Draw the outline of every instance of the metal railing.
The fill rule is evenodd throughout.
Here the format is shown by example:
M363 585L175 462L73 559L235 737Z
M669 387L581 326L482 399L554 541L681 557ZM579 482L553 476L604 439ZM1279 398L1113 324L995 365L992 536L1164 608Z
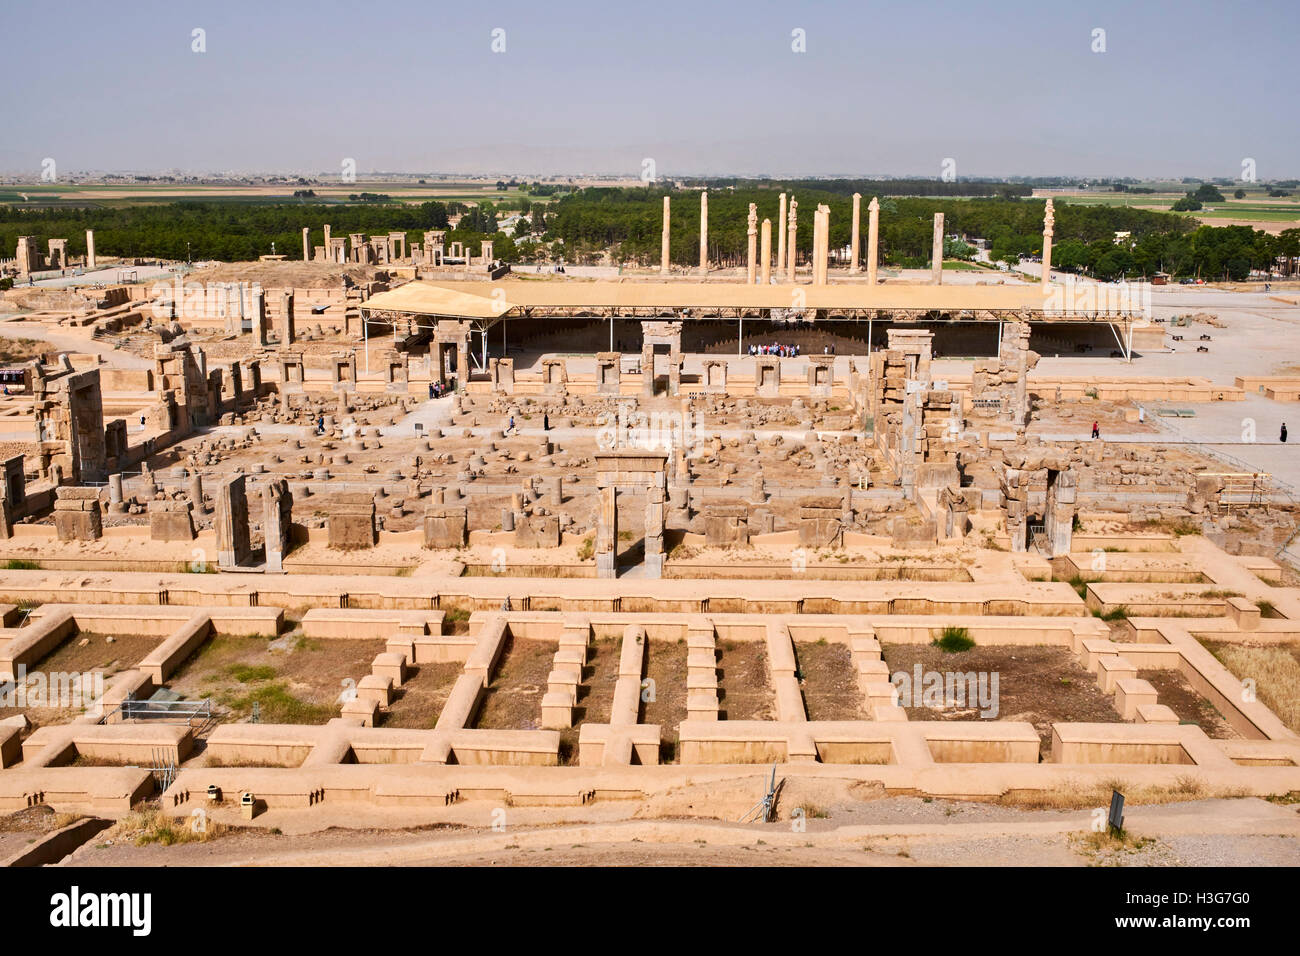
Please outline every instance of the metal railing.
M184 723L201 731L214 721L211 700L141 701L127 698L101 719L99 723L106 723L145 720L167 723Z

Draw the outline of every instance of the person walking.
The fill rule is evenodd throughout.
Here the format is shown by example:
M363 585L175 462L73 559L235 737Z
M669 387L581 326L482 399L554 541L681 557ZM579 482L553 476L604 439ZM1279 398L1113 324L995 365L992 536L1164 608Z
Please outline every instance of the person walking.
M1280 443L1286 443L1288 434L1286 424L1282 423L1280 431Z
M509 424L507 429L508 433L513 433L515 430L515 420L512 414L509 419Z
M1099 423L1095 420L1092 425L1091 436L1094 440L1099 438Z
M544 432L549 431L549 414L544 412L543 428Z

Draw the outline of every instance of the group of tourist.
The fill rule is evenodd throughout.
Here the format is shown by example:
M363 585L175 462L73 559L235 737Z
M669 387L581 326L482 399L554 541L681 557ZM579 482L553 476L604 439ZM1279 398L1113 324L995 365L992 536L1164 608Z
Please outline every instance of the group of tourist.
M774 343L770 345L750 345L748 354L752 357L757 356L798 357L801 348L797 345L786 345Z
M451 388L441 382L435 382L429 385L429 399L435 399L440 398L451 391Z

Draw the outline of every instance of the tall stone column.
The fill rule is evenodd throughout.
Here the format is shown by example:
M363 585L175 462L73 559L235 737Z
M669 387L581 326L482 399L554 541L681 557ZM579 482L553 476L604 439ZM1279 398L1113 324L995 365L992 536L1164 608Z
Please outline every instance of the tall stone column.
M779 199L779 211L777 224L778 234L778 244L776 264L778 274L785 269L785 260L787 249L786 231L787 227L787 197L786 193L781 193Z
M264 290L259 287L253 288L253 327L252 332L258 346L264 347L267 343L267 316Z
M595 554L597 569L597 576L601 578L613 578L617 576L616 561L616 553L618 537L617 516L617 492L614 484L599 488L599 509L596 533Z
M1071 470L1059 471L1047 469L1047 490L1044 513L1044 532L1049 543L1050 557L1068 555L1071 551L1073 522L1076 511L1077 497L1077 477Z
M328 258L330 245L331 231L331 227L328 223L323 226L324 234L324 255L327 260Z
M219 486L216 498L216 518L214 527L219 566L223 568L235 567L244 562L250 554L248 510L244 475L238 475L223 481Z
M823 204L820 208L822 219L820 259L820 285L828 284L829 270L830 215L830 207Z
M814 223L813 274L813 283L817 285L824 285L828 283L829 261L829 219L830 211L829 206L820 203L816 209Z
M302 232L303 258L304 262L311 262L310 232L309 227L303 227Z
M761 284L765 286L770 284L771 276L771 228L772 224L770 219L763 219L761 229L761 250L760 254L761 272Z
M645 518L644 553L644 573L647 578L657 579L662 577L666 495L664 486L653 486L647 489L647 502Z
M747 284L753 285L756 281L757 267L757 207L756 203L750 203L749 208L747 226Z
M1050 197L1046 200L1043 237L1041 280L1044 286L1045 293L1046 287L1051 280L1052 247L1054 232L1054 212L1053 201Z
M94 231L88 229L86 232L86 245L87 249L86 258L86 269L92 270L97 268L94 241Z
M797 248L797 201L792 197L789 204L788 221L788 238L786 248L786 260L787 280L791 282L795 281L795 272L797 256L796 252Z
M869 285L873 286L877 283L878 261L879 204L878 199L874 196L868 206L869 216L867 254L867 276Z
M670 267L670 197L664 196L663 201L660 275L668 275Z
M823 206L819 204L814 213L812 273L812 281L814 285L821 285L822 259L822 243L824 224Z
M699 270L702 275L707 273L708 269L707 235L708 231L708 211L707 190L702 190L701 195L700 225L699 242Z
M942 283L943 248L944 244L944 213L935 213L934 218L932 252L932 282L937 285Z
M280 313L280 329L279 334L281 347L294 344L296 336L294 308L294 295L292 290L281 290Z
M853 198L851 230L851 258L849 270L850 274L857 274L859 270L860 246L860 223L861 197L860 193L854 193Z

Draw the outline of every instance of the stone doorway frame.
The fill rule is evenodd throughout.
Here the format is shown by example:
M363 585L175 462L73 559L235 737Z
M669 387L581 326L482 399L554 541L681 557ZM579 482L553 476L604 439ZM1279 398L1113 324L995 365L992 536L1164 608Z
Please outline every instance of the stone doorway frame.
M644 548L644 562L647 578L662 578L668 453L664 452L632 450L618 450L596 454L599 504L595 549L598 578L617 578L618 518L618 491L644 488L647 495Z

